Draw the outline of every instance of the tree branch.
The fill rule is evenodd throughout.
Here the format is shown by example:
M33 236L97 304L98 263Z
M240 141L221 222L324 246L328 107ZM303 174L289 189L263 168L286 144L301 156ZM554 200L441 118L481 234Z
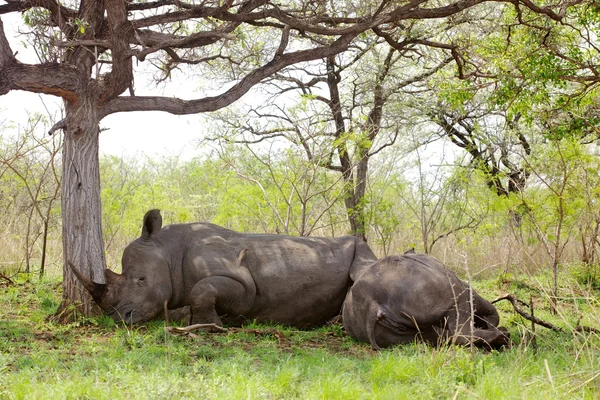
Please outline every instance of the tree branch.
M178 115L182 115L213 111L229 105L244 95L257 83L286 67L296 63L318 59L330 56L345 50L356 35L347 35L341 37L330 45L307 50L303 50L279 55L270 62L252 71L231 88L221 95L188 101L165 97L149 97L144 96L128 97L118 97L108 102L102 111L101 117L118 112L141 111L163 111Z
M563 329L529 314L519 307L518 303L527 304L518 299L514 295L508 294L491 301L492 304L504 300L508 300L512 304L515 311L524 318L534 323L542 326L557 332L564 332Z

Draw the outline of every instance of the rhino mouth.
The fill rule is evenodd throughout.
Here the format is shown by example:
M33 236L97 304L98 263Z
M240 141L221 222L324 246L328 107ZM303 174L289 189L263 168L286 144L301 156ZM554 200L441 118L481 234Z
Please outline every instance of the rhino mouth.
M133 319L134 311L135 310L131 310L131 311L126 312L124 316L123 321L127 323L134 323Z
M156 317L157 314L151 314L135 308L129 309L126 308L127 311L121 311L113 306L111 312L105 311L114 321L118 323L133 324L146 322L151 320ZM121 307L120 310L124 310Z
M119 311L123 308L119 308L112 306L104 308L104 312L112 319L119 324L121 322L129 324L138 322L140 315L137 310L133 309L126 311Z

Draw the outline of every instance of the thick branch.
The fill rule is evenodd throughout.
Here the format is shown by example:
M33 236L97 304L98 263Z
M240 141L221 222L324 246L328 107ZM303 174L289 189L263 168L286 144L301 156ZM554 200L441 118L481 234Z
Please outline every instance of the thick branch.
M364 16L360 18L335 18L327 16L313 19L301 18L295 18L278 8L263 9L257 12L241 13L235 13L225 12L214 17L224 21L251 22L272 18L298 31L331 36L339 35L356 34L382 25L395 23L401 20L412 19L435 19L450 16L481 3L493 0L467 0L457 1L447 6L435 8L419 8L420 5L427 2L427 0L414 0L402 6L398 7L387 13L381 13L374 16Z
M0 65L0 95L5 94L12 90L21 90L36 93L52 95L60 97L68 101L76 101L78 97L77 91L81 86L80 76L76 70L65 65L53 64L30 65L18 63L14 63L7 66Z
M77 17L77 11L69 8L65 7L55 0L3 0L8 4L0 5L0 15L15 12L22 12L35 7L43 8L49 11L51 15L52 24L61 28L61 30L65 31L69 29L67 22Z
M225 30L216 31L201 32L182 37L150 31L141 31L137 32L136 39L134 44L139 44L140 39L145 48L140 51L131 51L131 54L136 56L140 61L144 61L145 57L149 54L162 50L176 48L180 49L189 48L194 48L207 46L215 43L220 40L225 39L234 40L235 36L229 33L235 29L235 27L231 27Z
M4 72L4 69L17 64L17 62L5 34L2 20L0 18L0 71ZM0 95L6 93L10 90L8 82L6 80L6 73L2 73L0 76Z
M106 0L107 19L110 35L112 62L112 67L110 72L103 81L103 91L100 97L101 102L114 98L127 89L130 85L133 79L133 73L131 57L128 53L128 38L133 35L133 29L127 18L127 12L125 7L125 3L121 0Z
M355 35L347 35L341 37L330 45L316 48L277 55L272 61L258 68L247 75L238 83L221 95L188 101L165 97L147 97L143 96L129 97L118 97L108 103L102 111L102 117L118 112L141 111L163 111L178 115L182 115L213 111L231 104L249 91L252 87L271 75L292 64L323 58L346 50Z

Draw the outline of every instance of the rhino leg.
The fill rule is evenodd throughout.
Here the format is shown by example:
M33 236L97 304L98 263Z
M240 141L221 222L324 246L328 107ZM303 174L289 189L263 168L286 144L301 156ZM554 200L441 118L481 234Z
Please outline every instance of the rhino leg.
M211 276L200 281L195 285L190 294L191 324L213 323L219 326L223 325L219 314L226 314L236 317L245 313L251 309L254 299L255 292L248 291L245 285L233 278L221 276Z
M178 322L189 323L190 317L190 308L189 306L186 306L178 308L172 310L168 310L168 317L169 321L174 321Z
M500 318L497 309L491 303L480 296L476 293L473 293L473 304L475 311L476 325L481 325L486 328L497 327L500 321Z
M509 335L506 329L497 327L489 323L484 327L478 327L476 323L471 329L471 319L469 316L470 313L465 310L460 311L454 310L448 316L444 339L451 339L455 344L462 345L468 345L472 343L477 346L488 349L499 348L508 345L509 341Z
M475 329L473 335L473 342L476 346L485 348L489 350L494 349L499 349L502 347L508 346L510 342L510 335L507 330L503 327L498 328L492 327L488 329Z

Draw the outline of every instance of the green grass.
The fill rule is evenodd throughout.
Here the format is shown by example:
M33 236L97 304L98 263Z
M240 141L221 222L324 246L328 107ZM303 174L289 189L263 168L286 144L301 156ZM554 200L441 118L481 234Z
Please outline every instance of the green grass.
M598 293L592 285L582 286L577 276L564 278L558 315L553 315L541 289L547 284L547 278L505 277L476 283L476 289L487 298L494 298L506 290L528 301L530 296L536 298L536 315L564 328L566 333L553 332L540 327L536 328L537 350L529 343L530 323L515 315L506 301L498 304L503 319L516 343L510 348L499 353L450 346L435 348L420 344L397 347L375 353L368 345L353 342L336 326L307 331L299 331L279 326L254 325L224 333L198 333L199 338L170 336L164 332L164 323L158 321L139 326L118 326L105 317L85 320L67 326L46 322L46 317L54 312L58 305L60 285L56 282L0 284L0 399L343 399L600 399L600 339L597 334L573 332L568 326L574 327L581 316L581 324L600 327Z

